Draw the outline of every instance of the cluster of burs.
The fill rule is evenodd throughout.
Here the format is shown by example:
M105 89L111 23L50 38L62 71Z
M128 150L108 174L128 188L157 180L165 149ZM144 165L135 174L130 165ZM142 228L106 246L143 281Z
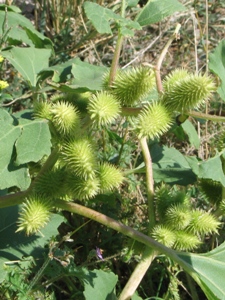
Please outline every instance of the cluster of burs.
M162 81L163 92L157 93L155 73L152 69L145 67L138 67L127 70L118 70L112 84L109 85L109 73L105 74L102 81L102 90L95 92L57 94L46 100L40 100L34 103L34 117L48 120L52 141L53 148L58 153L54 165L48 170L37 176L34 186L33 192L27 199L23 206L19 221L19 230L25 230L27 234L32 234L38 231L49 219L50 211L54 205L54 199L59 199L79 201L93 201L98 194L107 194L119 189L125 178L123 170L109 162L104 160L101 154L103 145L99 141L103 134L104 130L116 124L125 116L130 123L131 131L140 139L144 138L153 139L157 138L169 130L176 115L188 113L190 109L197 108L209 98L211 94L216 88L210 75L192 74L183 69L175 70ZM213 225L204 231L201 227L196 233L191 224L198 218L192 214L187 214L187 203L186 199L183 204L171 202L164 212L169 211L166 225L161 225L155 228L153 233L156 239L169 246L175 245L179 249L186 249L195 248L199 243L198 235L204 233L213 231L219 225L213 218L209 223L211 216L207 214L207 223ZM186 246L178 242L179 232L187 228L186 236L187 242L189 232L194 233L197 238L193 240L193 233L191 242ZM173 218L175 211L181 220L185 215L187 220L180 226ZM151 94L158 95L158 99L151 100ZM174 232L173 224L177 224L175 236ZM168 237L165 241L163 236Z

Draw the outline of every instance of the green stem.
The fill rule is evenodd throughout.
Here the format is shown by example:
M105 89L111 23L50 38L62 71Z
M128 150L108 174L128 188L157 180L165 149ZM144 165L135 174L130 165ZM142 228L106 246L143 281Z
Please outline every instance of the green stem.
M150 233L155 224L155 217L154 198L154 185L153 174L152 161L149 149L147 142L147 138L145 137L140 140L140 143L142 151L145 164L146 172L146 187L148 204L148 208L149 226L149 233Z
M164 254L169 257L178 264L193 277L196 282L199 283L199 281L195 271L192 266L178 256L179 252L171 249L156 241L152 238L124 224L101 213L76 203L68 202L60 199L56 199L54 203L55 207L74 213L78 214L85 217L95 221L101 224L119 232L126 236L127 236L137 241L146 245L147 247L152 248L156 251ZM187 255L188 257L188 252Z
M186 113L184 113L195 118L207 120L209 120L217 122L225 122L225 117L214 115L207 114L195 111L190 111Z
M157 253L157 252L153 250L153 249L146 246L144 251L142 255L141 261L138 263L129 279L121 293L118 299L119 300L127 300L131 299L131 298L140 284L144 276L149 268Z
M138 287L140 283L151 264L158 252L146 246L143 254L142 259L138 264L132 274L122 292L118 300L126 300L130 299ZM150 152L148 146L146 137L140 140L140 143L142 151L145 164L146 172L146 183L148 204L148 208L149 226L148 231L150 235L150 233L155 224L155 219L154 196L154 184L153 175L152 162ZM177 36L180 29L180 24L178 24L175 30L173 36L169 40L165 46L159 58L155 67L155 71L157 87L158 92L162 93L163 89L160 71L163 60L172 42ZM126 115L131 114L135 115L139 113L141 108L134 109L126 108L121 112Z
M142 256L141 261L137 265L120 295L119 300L126 300L130 299L140 284L151 264L158 252L153 249L153 248L145 247ZM147 138L145 137L140 140L140 142L146 169L146 186L148 205L148 209L149 229L148 227L149 235L155 223L155 219L154 198L154 183L153 176L152 161L150 153L147 142Z
M117 166L118 165L122 155L123 151L127 136L128 132L128 127L126 127L125 132L123 136L123 138L119 153L117 160L116 161Z
M118 36L115 50L114 54L110 71L109 80L109 85L110 87L113 83L115 77L118 64L121 50L123 42L123 36L121 32L121 29L119 29L118 34ZM122 0L121 7L121 16L124 17L125 15L126 4L126 0Z
M189 112L185 112L184 115L190 116L194 118L206 120L209 120L217 122L225 122L225 117L221 116L213 115L208 114L196 111L187 111ZM123 106L121 115L124 116L138 116L140 112L142 109L141 107L133 108L128 107L124 107Z
M194 283L192 279L188 273L186 273L187 283L188 281L188 286L189 286L192 298L192 300L199 300L199 299Z

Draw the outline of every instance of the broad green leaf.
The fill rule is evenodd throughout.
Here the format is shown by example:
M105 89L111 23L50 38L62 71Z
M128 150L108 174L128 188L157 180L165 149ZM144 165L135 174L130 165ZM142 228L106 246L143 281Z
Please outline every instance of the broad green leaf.
M192 123L188 120L185 121L185 122L181 124L182 127L186 134L187 134L191 145L195 147L197 149L199 149L200 145L200 140L197 133L195 128Z
M136 291L133 296L132 295L131 300L142 300L144 299L140 297ZM157 300L157 298L153 299L156 300Z
M221 83L217 91L222 99L225 101L225 40L222 40L219 44L214 51L214 52L209 55L209 69L217 75L218 75L221 81Z
M27 168L24 164L31 161L38 161L45 155L49 155L51 147L51 138L48 126L45 120L40 120L32 121L28 119L25 119L25 112L17 119L10 116L5 110L1 109L0 112L0 190L15 186L16 186L22 190L28 189L31 181Z
M5 12L5 8L7 7L7 10L9 11L18 12L16 13L21 13L21 11L19 7L12 5L9 6L4 4L0 4L0 10Z
M138 4L139 0L128 0L127 2L127 6L130 7L136 7Z
M82 63L80 59L78 58L74 58L72 59L67 61L67 62L53 66L47 68L43 70L39 73L39 78L41 78L43 80L49 77L52 77L52 81L56 83L60 83L65 82L69 79L69 76L71 76L72 65Z
M220 245L220 246L209 252L204 254L184 253L178 253L178 256L184 260L189 266L190 275L192 275L194 268L194 271L197 275L199 279L198 283L206 295L209 300L225 300L225 286L224 282L225 266L225 243Z
M107 70L107 68L105 67L95 66L84 62L78 61L77 62L77 63L72 65L72 73L74 77L74 80L72 81L72 85L67 86L63 86L70 89L75 90L86 91L91 90L95 91L96 90L101 90L102 88L102 84L103 76Z
M153 162L153 172L154 180L157 182L163 181L169 183L184 185L190 184L196 182L196 176L194 173L185 156L183 155L177 150L175 148L161 147L155 144L150 149Z
M141 26L143 26L159 22L163 20L165 18L171 15L176 12L186 10L185 6L180 3L179 1L175 0L150 0L144 7L138 15L136 19L136 21L138 21Z
M15 143L17 139L21 133L21 129L13 125L14 120L5 110L1 109L0 112L0 188L1 190L9 187L16 186L22 189L28 188L30 181L27 170L23 166L20 168L16 168L12 163L13 148Z
M31 29L27 27L24 26L23 28L26 33L28 37L32 42L35 48L44 48L51 49L53 52L53 44L51 40L36 30L35 29Z
M216 155L216 156L205 161L199 163L199 167L198 176L199 178L212 179L212 180L220 182L224 187L225 185L225 178L222 165L221 159L219 155Z
M104 33L108 34L112 34L112 33L109 20L113 18L114 14L112 11L97 4L87 1L84 4L84 9L86 14L88 18L99 33L104 34Z
M0 248L0 282L3 280L5 275L4 270L4 263L16 260L22 259L22 257L31 256L35 258L42 258L45 244L47 243L52 236L56 236L58 233L57 229L60 224L64 221L64 217L59 215L53 214L49 222L41 231L41 233L28 237L22 232L18 233L14 232L17 230L17 224L19 208L18 206L9 207L0 209L0 241L1 239Z
M31 29L31 30L35 28L34 27L32 23L27 18L20 14L16 12L11 11L7 11L7 13L4 12L6 11L0 10L0 35L2 36L4 32L7 28L20 28L24 26ZM9 36L14 39L16 40L17 39L16 36L10 36L10 30L9 32ZM4 28L4 23L6 20L5 26Z
M18 26L17 28L16 26L11 28L10 29L7 38L7 42L9 45L16 46L16 45L19 46L23 43L30 46L33 46L33 44L31 40L29 38L26 33L22 28Z
M112 10L103 7L95 3L87 1L85 1L84 5L84 9L86 14L88 18L99 33L104 34L112 34L111 26L111 20L113 20L119 23L122 34L128 36L126 35L131 36L134 34L133 29L135 29L140 30L141 28L139 24L138 23L128 19L123 18L119 15L115 14Z
M113 291L117 282L118 278L118 276L111 272L105 272L101 270L94 270L88 272L83 281L84 281L84 295L86 300L94 300L92 299L104 300L108 299L110 300L114 300L115 298Z
M193 156L185 156L185 158L187 161L189 165L194 173L195 174L198 176L199 174L199 159L198 161L197 157Z
M38 73L44 69L48 67L49 59L51 54L51 50L47 49L37 49L32 47L30 48L21 48L15 47L8 50L1 51L1 55L7 59L14 66L18 72L20 72L23 77L32 87L36 87L37 82L38 78Z
M16 9L12 10L12 6L7 6L7 13L0 9L0 37L8 30L7 37L7 42L12 45L25 43L25 44L39 48L49 48L53 49L53 45L50 39L46 37L35 29L33 25L27 18L20 14L19 15L20 10L18 8L17 12ZM3 24L5 19L5 29Z
M15 186L19 188L21 191L26 190L29 186L31 182L29 172L27 167L23 165L17 167L12 163L14 162L10 162L5 168L0 170L0 190Z
M34 120L36 121L31 121L27 123L22 126L22 133L15 143L17 155L16 160L16 165L24 164L30 162L36 162L40 160L44 155L49 155L51 151L51 136L47 122L48 121L42 120Z

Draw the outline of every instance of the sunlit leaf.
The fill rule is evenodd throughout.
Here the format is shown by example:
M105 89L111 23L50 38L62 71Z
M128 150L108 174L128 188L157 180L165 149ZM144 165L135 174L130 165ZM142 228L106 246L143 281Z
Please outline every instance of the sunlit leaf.
M219 88L217 90L223 100L225 101L225 40L222 40L216 48L209 56L209 67L211 71L218 75L221 81Z
M115 14L112 10L103 7L95 3L87 1L85 1L84 4L84 9L87 16L89 20L90 20L97 31L102 34L112 34L111 25L111 21L117 22L120 26L122 34L128 36L132 36L134 33L133 29L140 30L141 28L138 22L133 21L125 18L123 18L119 15Z
M186 10L185 6L180 3L179 1L175 0L150 0L144 7L139 14L136 19L139 23L142 26L151 24L156 23L161 21L165 18L171 15L176 12Z
M22 134L17 140L15 144L17 153L16 164L21 165L19 164L24 164L32 161L35 162L39 161L44 155L49 155L51 151L51 137L48 125L45 120L35 120L23 125L22 128Z
M200 145L200 140L195 128L192 123L188 120L185 121L185 122L181 124L182 127L186 134L187 134L191 145L195 147L197 149L199 149Z
M51 54L51 50L49 49L39 49L31 47L32 48L23 48L15 47L8 50L1 51L1 55L7 59L15 68L22 76L31 86L32 87L36 87L37 82L38 78L38 73L44 69L48 67L49 59Z
M220 246L209 252L204 254L184 253L179 253L178 256L184 260L189 266L188 267L191 276L193 273L193 268L199 280L197 282L205 293L209 300L225 300L225 286L224 282L225 266L225 243L220 245Z

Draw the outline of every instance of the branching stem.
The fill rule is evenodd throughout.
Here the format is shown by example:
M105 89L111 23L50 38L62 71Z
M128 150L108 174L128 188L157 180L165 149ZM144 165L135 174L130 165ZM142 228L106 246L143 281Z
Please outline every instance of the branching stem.
M115 77L118 64L121 50L123 42L123 36L121 32L121 29L119 29L118 32L118 36L115 50L114 54L110 71L109 80L109 85L110 87L113 83ZM121 16L124 17L125 15L126 4L126 0L122 0L121 7Z
M193 268L182 259L179 257L178 252L172 249L168 248L162 244L156 241L152 238L124 224L101 213L84 206L74 203L58 199L56 199L54 203L55 207L80 215L93 220L101 224L119 232L126 236L127 236L141 243L145 244L148 248L152 248L156 251L164 254L169 257L176 262L185 270L198 282L198 278ZM188 257L188 252L187 255Z

